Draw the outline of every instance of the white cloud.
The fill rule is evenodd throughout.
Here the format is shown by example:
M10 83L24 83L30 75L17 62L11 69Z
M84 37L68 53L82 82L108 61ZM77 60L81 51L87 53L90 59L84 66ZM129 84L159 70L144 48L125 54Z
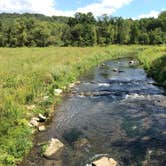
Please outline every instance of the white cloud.
M0 0L0 11L3 12L15 12L22 13L26 12L35 13L41 13L46 15L50 15L54 14L55 10L54 9L55 5L54 0Z
M89 12L93 12L94 15L97 16L104 14L111 14L123 6L128 4L132 2L134 0L100 0L99 2L93 3L84 7L77 9L77 12L81 12L85 13Z
M27 12L32 13L39 13L44 14L50 16L54 15L73 16L75 12L80 12L84 13L91 12L96 16L98 16L104 14L111 14L123 6L128 4L134 0L98 0L84 7L79 8L74 11L70 10L68 11L56 10L56 5L54 0L0 0L0 12L8 12L13 13L11 12L23 13Z
M38 13L43 14L48 16L57 15L71 16L75 13L72 11L66 11L56 10L56 5L54 0L0 0L0 12L5 12L14 13L12 12L21 13L26 13L24 12L33 13Z
M144 18L148 18L152 17L157 18L162 11L164 11L164 9L163 9L159 11L153 10L152 10L148 13L139 15L137 18L138 19Z

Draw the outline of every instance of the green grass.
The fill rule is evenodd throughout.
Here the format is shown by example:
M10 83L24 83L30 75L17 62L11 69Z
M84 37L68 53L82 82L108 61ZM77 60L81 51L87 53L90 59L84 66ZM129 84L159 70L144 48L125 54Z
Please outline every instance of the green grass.
M32 147L32 129L28 125L29 119L39 113L48 114L53 111L53 106L60 100L59 97L54 96L54 89L60 88L66 91L68 90L68 86L71 82L75 82L80 76L94 66L106 60L118 58L126 56L135 56L139 52L139 59L149 71L150 66L152 66L153 60L151 63L151 53L159 49L162 55L165 51L165 48L152 47L146 46L147 47L137 46L111 46L107 47L77 48L70 47L66 48L57 48L53 47L43 48L0 48L0 165L11 166L21 161L23 157ZM31 105L37 106L32 110L26 108ZM44 96L49 96L45 101Z
M141 48L138 46L111 46L109 47L78 48L57 48L53 47L45 48L0 48L0 119L0 165L11 166L22 160L22 157L32 148L32 129L28 127L28 123L31 117L39 113L48 114L53 111L52 106L59 101L58 97L54 96L54 89L59 88L67 90L69 83L76 81L80 75L87 71L92 67L108 59L117 58L124 56L134 55ZM36 105L35 109L31 110L26 109L31 105ZM49 96L47 100L43 100L43 96Z
M164 46L158 47L160 46L153 46L155 47L150 47L139 53L138 58L139 60L142 64L145 69L148 73L148 75L154 78L160 85L165 87L166 89L166 47Z

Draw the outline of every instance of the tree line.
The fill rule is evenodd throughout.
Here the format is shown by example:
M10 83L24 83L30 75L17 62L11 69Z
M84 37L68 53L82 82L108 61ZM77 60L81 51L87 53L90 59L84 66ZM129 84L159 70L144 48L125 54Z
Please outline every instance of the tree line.
M99 45L103 46L111 44L166 44L166 11L162 11L157 18L145 18L137 20L129 19L124 19L121 17L114 17L106 15L102 15L101 17L95 18L92 13L82 14L84 13L76 13L74 17L54 16L50 17L39 14L27 14L29 13L21 14L10 14L4 13L0 14L0 47L20 47L24 46L31 47L35 46L40 47L46 47L51 45L56 46L78 46L82 47Z

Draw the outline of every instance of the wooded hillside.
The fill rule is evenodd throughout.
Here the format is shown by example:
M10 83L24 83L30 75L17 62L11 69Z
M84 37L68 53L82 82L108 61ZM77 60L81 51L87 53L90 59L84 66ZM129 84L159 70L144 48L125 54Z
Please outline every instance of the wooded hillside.
M164 44L166 41L166 10L159 15L158 19L152 18L146 18L138 20L126 19L119 17L113 17L105 15L95 18L92 13L83 14L81 13L76 13L74 18L71 17L55 16L50 17L39 14L8 14L4 13L0 14L0 47L12 47L33 46L44 47L52 45L55 46L82 46L80 47L89 46L99 45L118 44Z

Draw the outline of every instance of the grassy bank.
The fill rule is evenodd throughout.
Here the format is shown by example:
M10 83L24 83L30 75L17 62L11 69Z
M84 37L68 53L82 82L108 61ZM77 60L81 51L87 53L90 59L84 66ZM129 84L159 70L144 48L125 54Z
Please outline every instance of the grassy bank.
M59 100L54 94L54 89L60 88L66 90L69 84L70 83L76 81L80 75L87 71L92 67L103 61L114 58L118 58L124 56L132 56L139 51L142 50L142 47L136 46L111 46L109 47L77 48L57 48L53 47L45 48L0 48L0 119L0 165L10 166L14 165L21 160L25 153L27 153L32 146L32 129L28 125L30 118L40 113L45 114L49 114L58 100ZM29 109L32 105L33 109Z
M153 46L155 47L150 47L147 49L139 53L138 58L147 72L148 72L148 75L155 79L160 85L165 87L166 89L166 47L164 46L158 47L160 46Z

